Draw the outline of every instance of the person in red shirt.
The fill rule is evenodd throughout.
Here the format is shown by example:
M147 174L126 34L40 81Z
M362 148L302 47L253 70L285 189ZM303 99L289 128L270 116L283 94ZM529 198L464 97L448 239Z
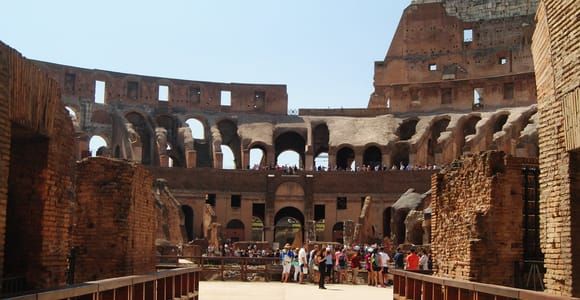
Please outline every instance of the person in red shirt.
M419 270L419 257L416 253L416 250L413 248L410 249L411 253L407 256L406 260L407 262L406 266L406 270Z

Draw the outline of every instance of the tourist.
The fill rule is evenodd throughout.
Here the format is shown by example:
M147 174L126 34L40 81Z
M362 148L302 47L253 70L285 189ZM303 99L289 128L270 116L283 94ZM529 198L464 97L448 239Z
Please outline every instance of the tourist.
M333 273L333 264L334 266L333 259L333 254L331 249L329 245L326 249L325 254L326 255L325 260L326 265L325 266L325 271L329 281L330 282L332 283L334 278Z
M293 253L294 254L292 259L293 277L294 282L298 282L298 276L300 272L300 264L298 258L299 248L296 248Z
M346 281L347 258L345 251L345 247L340 250L336 252L335 256L336 264L335 266L338 273L337 283L342 283Z
M419 264L420 270L429 270L428 266L429 258L425 250L422 249L420 252Z
M396 249L398 250L394 256L395 269L404 269L404 255L400 247Z
M379 277L379 272L381 271L380 260L377 247L376 249L375 247L372 251L370 259L371 261L371 286L380 286L378 281Z
M311 277L310 277L312 282L316 282L317 281L318 271L318 267L316 264L315 259L317 254L319 250L318 245L314 245L314 249L310 251L308 260L309 266L309 268L311 272Z
M318 267L319 271L319 289L326 289L324 283L325 283L325 279L326 257L326 251L322 249L316 253L315 258L315 262Z
M282 277L281 282L286 283L288 279L291 267L291 263L292 261L293 255L290 244L287 243L284 247L284 248L280 253L280 258L283 269L282 272Z
M379 272L379 276L378 281L379 279L379 285L382 287L386 287L386 283L388 282L388 263L390 260L390 258L386 252L385 252L383 247L380 247L379 251L380 265L381 269Z
M298 252L299 270L299 282L300 284L304 284L304 275L309 273L308 272L308 264L306 251L309 245L305 244L302 248L300 248Z
M371 256L373 249L369 247L368 246L366 253L364 257L365 264L365 268L367 272L367 283L370 287L372 280L372 276L371 260Z
M407 257L406 260L407 261L406 270L413 270L411 271L419 270L419 258L417 254L416 255L416 250L415 248L411 248L410 253Z
M358 284L357 280L358 276L358 273L361 266L361 258L360 247L355 245L354 249L355 251L350 260L350 264L352 272L352 284Z

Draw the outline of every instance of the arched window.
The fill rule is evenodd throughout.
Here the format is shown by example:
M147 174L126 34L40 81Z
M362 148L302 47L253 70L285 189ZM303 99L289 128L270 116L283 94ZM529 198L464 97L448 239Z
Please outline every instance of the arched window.
M277 165L281 166L285 166L294 167L294 166L299 167L301 166L300 155L295 151L291 150L287 150L280 153L280 154L277 158Z
M105 139L100 136L96 135L92 137L91 138L89 142L89 149L91 153L91 156L95 157L95 156L104 154L102 153L107 147L107 143Z
M197 119L193 118L189 118L185 123L191 128L193 138L198 139L205 139L205 128L202 122Z
M345 170L355 170L356 165L355 164L355 157L354 150L348 147L343 147L337 152L336 159L336 165L338 169Z
M265 154L264 150L258 147L256 147L250 149L250 155L249 168L252 169L260 169L260 167L265 165Z
M328 162L329 157L327 152L323 152L319 154L318 154L314 160L315 164L315 169L323 171L328 170L329 164L329 160Z
M222 168L225 169L236 169L235 157L230 147L226 145L221 145L222 159Z

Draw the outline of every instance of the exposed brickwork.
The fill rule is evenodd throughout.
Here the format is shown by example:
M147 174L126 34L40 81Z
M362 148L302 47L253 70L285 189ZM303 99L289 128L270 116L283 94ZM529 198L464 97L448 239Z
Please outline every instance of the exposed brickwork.
M178 245L184 243L187 237L184 225L184 215L181 208L180 203L176 200L167 186L165 180L161 179L157 179L155 182L154 193L156 204L156 211L157 229L156 242L157 246L166 244L168 242L172 245Z
M541 189L540 204L541 226L540 230L542 250L545 256L546 273L544 279L547 292L567 296L580 296L580 243L578 239L580 235L580 195L577 191L579 184L577 150L567 153L565 145L564 111L562 104L565 97L579 88L580 80L580 25L578 0L542 0L539 5L536 18L538 26L533 38L533 50L537 81L539 121L540 165L541 170L540 181Z
M156 224L155 202L152 191L152 178L148 171L137 164L124 161L102 158L88 158L78 163L76 192L78 204L75 210L74 245L79 248L79 254L77 260L76 282L145 273L154 271L156 262L154 242L155 238Z
M465 156L457 166L447 168L439 174L434 174L432 181L432 238L431 245L438 270L437 275L459 279L511 286L514 282L514 275L513 263L523 259L522 245L523 233L522 229L523 211L522 188L522 165L536 166L538 162L533 159L526 159L507 157L501 152L484 152L478 155Z
M0 106L0 165L2 177L0 177L0 215L15 209L17 213L8 213L6 218L2 218L2 229L0 233L9 250L3 256L5 269L3 275L25 276L28 289L50 287L65 284L66 257L70 246L70 205L74 200L73 186L74 142L74 129L61 101L57 83L14 50L0 43L0 97L4 97ZM14 159L6 152L10 146ZM4 185L7 179L10 183L7 190Z
M477 0L413 0L412 4L431 3L443 3L446 10L449 15L456 16L466 22L475 22L483 20L489 20L508 17L534 14L537 6L538 0L484 0L485 1Z

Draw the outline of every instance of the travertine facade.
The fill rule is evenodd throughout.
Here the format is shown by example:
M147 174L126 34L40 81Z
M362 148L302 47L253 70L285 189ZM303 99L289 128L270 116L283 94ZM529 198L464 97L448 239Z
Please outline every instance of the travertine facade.
M524 216L523 185L522 167L526 166L537 167L536 159L526 159L510 157L501 152L491 152L465 156L453 165L434 175L432 187L432 217L431 222L432 234L431 247L437 269L437 276L510 286L514 284L515 273L514 262L523 261L522 227Z
M540 165L541 201L540 205L541 215L541 243L545 258L546 273L544 279L547 291L551 293L567 296L580 296L580 243L577 239L580 235L580 201L578 188L580 184L579 177L580 156L578 148L567 148L566 144L575 144L568 139L578 135L578 127L565 127L565 119L569 118L577 122L580 117L577 112L580 102L580 29L580 4L574 0L542 0L539 5L536 18L538 26L533 39L533 50L537 81L539 119Z

